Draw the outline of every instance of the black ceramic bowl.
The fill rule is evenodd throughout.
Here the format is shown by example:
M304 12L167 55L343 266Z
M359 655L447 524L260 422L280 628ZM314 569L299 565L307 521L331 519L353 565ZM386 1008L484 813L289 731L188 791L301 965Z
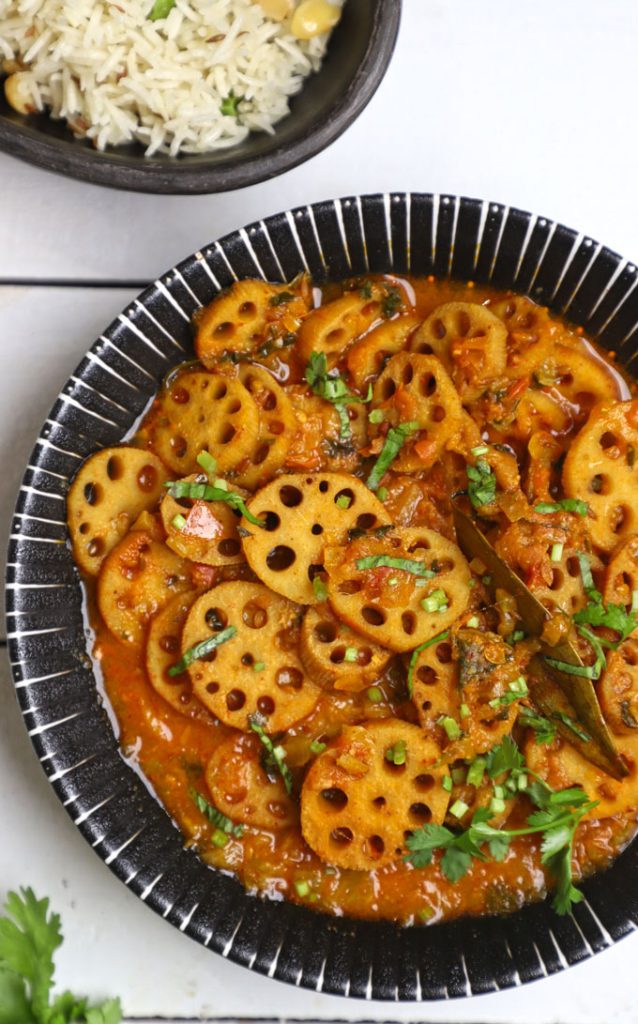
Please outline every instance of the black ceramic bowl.
M320 71L306 80L301 92L292 98L290 115L277 124L275 134L253 133L239 146L209 154L169 157L161 154L146 159L139 144L97 152L88 141L76 139L63 123L51 120L46 114L24 117L10 110L0 86L0 149L34 164L80 180L126 190L180 194L215 193L243 187L280 175L323 150L342 134L366 106L382 80L393 53L400 20L401 0L347 0L341 21L334 30Z
M7 596L9 648L18 697L36 751L55 790L81 832L116 875L155 910L192 937L230 959L272 977L322 992L369 998L412 1000L464 996L513 986L556 972L610 945L638 924L638 844L631 845L609 870L587 881L573 917L558 918L547 903L529 906L505 918L468 919L431 927L408 928L329 917L286 903L270 902L247 894L235 879L208 868L183 846L179 832L133 770L122 760L87 657L80 583L67 542L64 499L68 483L86 456L103 446L118 443L138 417L168 369L192 354L190 315L236 277L256 276L285 281L306 268L318 281L374 271L410 272L477 280L526 293L580 325L630 369L638 350L638 293L636 268L586 236L511 207L451 196L395 193L329 201L278 215L229 235L190 257L145 290L99 337L57 400L36 443L19 497L9 550Z

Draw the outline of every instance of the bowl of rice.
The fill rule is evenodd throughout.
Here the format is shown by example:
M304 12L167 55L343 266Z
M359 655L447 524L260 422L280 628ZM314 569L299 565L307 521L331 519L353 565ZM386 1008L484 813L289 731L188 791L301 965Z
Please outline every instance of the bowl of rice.
M353 122L374 94L391 59L399 26L401 0L131 0L73 0L0 0L0 150L42 167L82 180L122 189L156 193L213 193L244 187L278 175L322 151Z

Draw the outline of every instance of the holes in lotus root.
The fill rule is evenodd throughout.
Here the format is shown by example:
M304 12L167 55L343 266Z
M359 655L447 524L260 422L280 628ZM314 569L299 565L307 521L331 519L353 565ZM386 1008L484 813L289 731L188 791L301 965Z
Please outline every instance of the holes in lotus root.
M272 510L268 510L261 516L262 520L265 524L264 529L269 532L273 532L279 528L281 520L278 514Z
M411 611L402 612L401 620L403 631L410 636L415 632L417 621L416 614Z
M322 790L320 794L322 802L325 803L326 808L331 811L340 811L344 809L348 802L348 798L343 789L336 787L331 787Z
M323 527L319 524L315 523L311 528L311 533L316 536L322 535L323 531Z
M422 793L429 792L434 786L436 781L432 775L428 774L420 774L414 778L414 784L417 790Z
M169 671L180 659L180 638L184 622L195 597L194 593L186 593L175 596L151 621L147 636L145 660L149 682L153 688L173 709L186 716L210 721L208 714L198 701L194 699L191 680L186 670L176 675L169 675Z
M298 487L291 485L284 485L279 490L279 497L282 504L288 508L293 508L299 506L303 500L303 493Z
M430 807L426 804L422 802L415 802L410 806L409 811L411 817L418 826L422 826L430 822L432 818L432 813Z
M382 626L386 621L387 617L385 611L380 608L368 605L363 607L361 611L362 616L367 623L372 626Z
M320 643L332 643L336 639L338 628L336 622L320 622L315 628L314 632L317 639Z
M610 494L612 490L612 482L610 477L606 474L602 474L598 473L592 477L589 484L589 489L591 493L606 495Z
M303 682L303 674L297 667L285 666L278 671L275 678L276 684L280 687L289 687L295 690L301 689Z
M338 847L348 846L353 841L353 833L351 829L347 827L339 827L332 830L330 834L330 839L333 844Z
M246 702L246 696L244 692L238 688L234 688L227 693L226 698L226 704L229 711L234 712L238 711L243 708Z
M145 465L139 472L137 478L138 485L141 490L146 493L150 493L155 491L157 487L157 471L155 467L151 465Z
M368 837L367 842L368 851L369 855L372 860L377 860L382 856L385 851L385 843L381 836L377 835L372 835Z
M338 507L351 508L354 506L356 499L355 495L351 488L343 488L336 493L333 500Z
M296 554L294 550L286 545L278 545L270 551L266 558L266 563L269 569L273 572L282 572L290 568L296 559Z
M268 621L268 614L266 608L263 607L262 604L255 601L249 601L242 610L242 620L249 628L257 630L263 629L266 625Z

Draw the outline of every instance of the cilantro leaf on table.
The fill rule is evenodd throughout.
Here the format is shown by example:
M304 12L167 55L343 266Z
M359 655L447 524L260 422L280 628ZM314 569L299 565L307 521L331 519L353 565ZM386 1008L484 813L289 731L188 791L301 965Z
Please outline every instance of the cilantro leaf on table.
M86 998L79 998L68 992L63 993L50 1002L54 970L53 955L62 942L59 914L49 913L49 899L38 900L31 888L8 893L5 908L5 916L0 917L0 1024L119 1024L122 1018L119 1000L112 999L91 1007Z

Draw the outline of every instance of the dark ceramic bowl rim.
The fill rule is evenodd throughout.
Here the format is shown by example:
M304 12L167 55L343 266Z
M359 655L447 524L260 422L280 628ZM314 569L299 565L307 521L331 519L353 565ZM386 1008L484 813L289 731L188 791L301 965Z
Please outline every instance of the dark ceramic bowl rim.
M636 266L586 236L548 220L499 204L452 196L394 192L318 203L267 218L233 233L192 255L151 285L120 314L94 344L62 390L36 442L20 489L8 552L6 597L9 653L17 695L33 745L44 770L74 823L110 869L150 906L186 934L233 961L268 976L315 991L361 998L410 1001L468 996L508 988L555 973L606 948L635 928L638 921L638 843L631 843L609 869L583 882L584 899L569 917L557 917L546 900L501 918L463 919L426 928L330 917L287 902L266 901L246 892L235 878L208 868L190 851L184 850L176 827L121 756L89 662L79 580L67 543L64 503L68 482L88 454L125 436L167 371L192 351L190 320L193 311L238 277L259 276L284 281L307 268L317 280L391 270L480 281L528 294L585 329L629 368L638 351L638 295Z
M228 151L229 159L217 167L189 166L177 157L174 165L150 160L145 162L140 150L139 167L109 160L109 156L89 148L75 148L69 139L45 136L29 123L14 123L0 118L0 150L34 165L86 182L124 190L160 194L211 194L238 189L270 179L292 169L327 148L354 122L373 97L387 70L396 44L401 14L401 0L382 0L376 11L373 29L364 57L347 89L329 109L321 111L321 121L316 117L303 133L290 144L278 146L258 157L232 157L232 150Z

